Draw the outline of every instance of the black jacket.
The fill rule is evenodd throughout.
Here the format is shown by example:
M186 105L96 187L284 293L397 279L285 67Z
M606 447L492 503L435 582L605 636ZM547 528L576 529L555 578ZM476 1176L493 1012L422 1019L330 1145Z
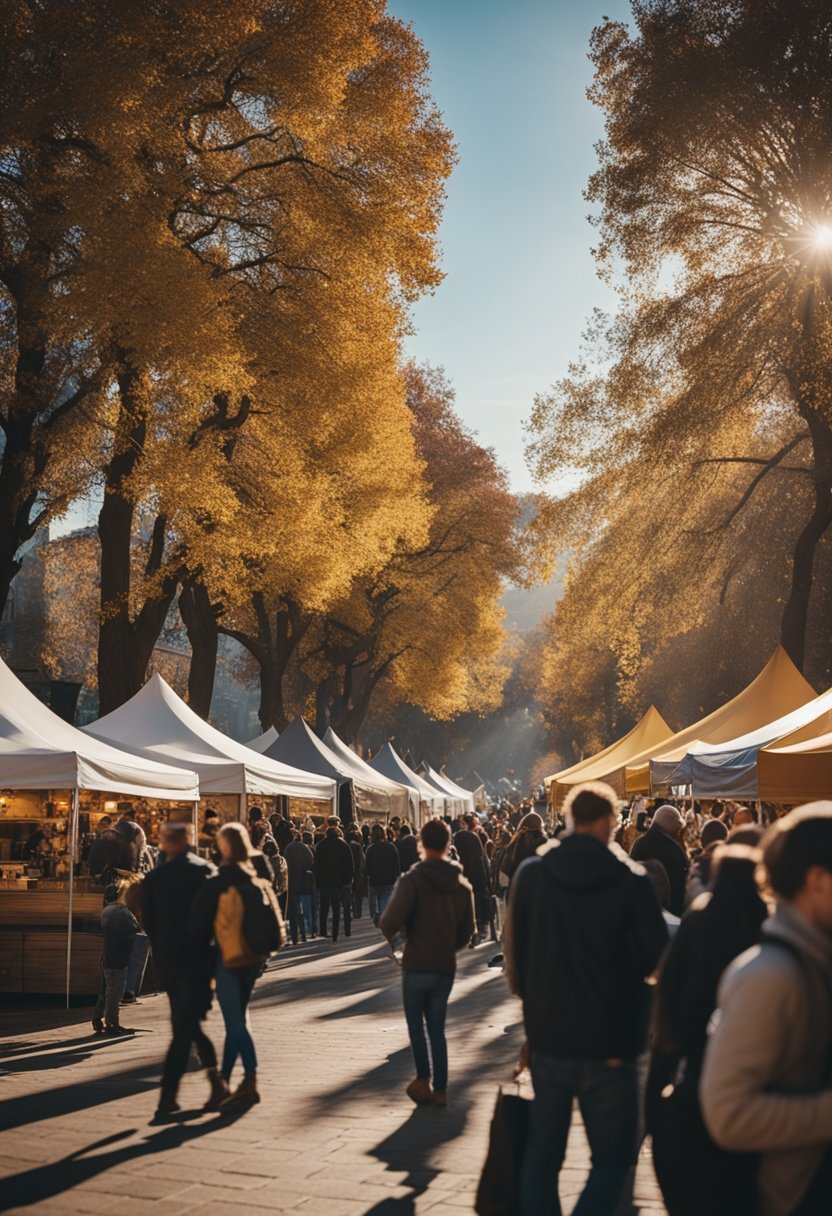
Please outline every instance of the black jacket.
M638 862L653 859L660 861L666 869L670 883L670 912L681 917L685 907L685 891L690 864L686 853L682 846L659 826L654 824L648 831L636 839L631 850L631 857Z
M487 891L489 886L488 865L483 846L477 834L470 830L463 828L455 834L453 842L461 862L465 877L476 892Z
M575 833L552 845L543 855L526 860L517 872L512 884L506 948L507 966L512 987L523 1000L525 1027L531 1049L544 1055L574 1059L634 1059L645 1046L649 991L644 981L654 972L667 940L666 926L652 885L644 870L619 850L614 851L586 833Z
M392 842L384 840L370 845L366 854L366 864L369 886L374 887L393 886L402 870L398 851Z
M282 853L285 855L286 848L293 840L293 832L292 825L283 817L276 813L270 817L269 822L276 841Z
M353 888L357 892L361 891L365 876L365 859L363 846L357 840L350 840L348 843L352 853L354 868Z
M298 839L288 844L284 852L284 856L288 867L288 889L290 895L312 894L314 890L314 855L311 848Z
M418 845L415 836L410 833L400 837L394 842L399 856L401 872L404 873L419 861Z
M328 889L343 888L351 885L354 877L354 863L351 849L345 840L338 834L337 829L331 829L332 835L328 832L326 837L316 846L314 866L315 884L319 890Z
M122 969L127 967L138 930L138 922L126 906L117 902L106 904L101 913L101 923L103 935L102 964L106 969Z
M201 950L190 936L187 928L191 907L198 893L209 878L216 874L214 866L193 853L185 853L165 862L147 874L142 883L140 897L143 926L150 939L156 965L163 970L208 964L207 946Z

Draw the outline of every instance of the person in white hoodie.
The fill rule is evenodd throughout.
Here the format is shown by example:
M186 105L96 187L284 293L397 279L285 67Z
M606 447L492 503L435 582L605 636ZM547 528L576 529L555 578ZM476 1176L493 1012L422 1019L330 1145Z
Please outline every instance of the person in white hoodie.
M718 1006L704 1060L699 1091L703 1118L713 1140L723 1149L760 1155L756 1178L760 1216L828 1216L832 1211L832 801L809 804L789 814L772 826L762 844L769 883L777 898L776 912L763 924L763 941L738 957L725 971L718 990Z

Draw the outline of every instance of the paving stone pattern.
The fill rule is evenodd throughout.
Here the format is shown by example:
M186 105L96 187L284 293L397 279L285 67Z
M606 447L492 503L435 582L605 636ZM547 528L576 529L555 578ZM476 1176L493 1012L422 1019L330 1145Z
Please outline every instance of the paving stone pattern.
M171 1124L153 1125L160 1061L168 1040L166 998L150 996L124 1011L124 1022L137 1031L132 1038L109 1041L89 1034L88 1011L12 1010L0 1013L0 1210L23 1213L223 1216L287 1211L307 1216L399 1216L426 1212L439 1216L471 1211L498 1083L507 1085L522 1041L519 1003L508 994L501 972L486 966L495 949L487 944L463 954L449 1012L450 1102L448 1109L414 1108L403 1091L413 1072L399 1000L399 971L365 916L335 948L318 940L281 954L257 985L251 1019L260 1058L262 1104L235 1118L198 1113L208 1091L204 1076L195 1070L185 1077L180 1096L184 1111ZM589 1167L585 1139L577 1119L560 1185L564 1212L570 1213ZM641 1212L664 1213L646 1147L640 1160L634 1197ZM221 1017L215 1008L206 1025L218 1049L222 1040Z

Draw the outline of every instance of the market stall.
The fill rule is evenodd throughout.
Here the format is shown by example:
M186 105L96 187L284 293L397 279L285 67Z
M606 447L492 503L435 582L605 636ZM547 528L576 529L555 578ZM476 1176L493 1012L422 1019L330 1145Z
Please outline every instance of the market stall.
M474 813L476 809L474 797L471 792L463 789L432 768L426 761L420 765L419 771L425 781L440 793L444 794L451 804L446 812L455 816L465 813Z
M397 815L400 819L413 818L414 822L418 822L419 804L418 794L402 784L380 773L348 747L329 726L323 737L323 741L330 749L356 777L360 781L368 782L387 792L388 800L387 816Z
M151 761L140 760L87 735L51 713L0 660L0 957L0 991L61 991L88 991L97 985L98 944L79 940L98 919L103 896L85 871L83 847L95 833L105 813L116 819L122 812L115 795L149 805L153 799L159 815L192 818L199 791L195 772ZM96 959L90 979L89 959Z
M246 746L259 753L264 753L272 743L276 741L278 737L278 730L273 726L255 738L249 741Z
M570 788L585 781L606 780L623 797L625 793L623 779L624 768L631 758L639 755L647 749L667 741L673 732L657 709L651 705L638 722L628 733L601 751L576 763L545 779L549 804L555 809L560 809Z
M418 799L420 811L419 826L424 819L445 814L446 804L446 796L430 785L417 773L407 765L388 740L368 763L373 770L413 790Z
M778 645L772 657L754 680L734 698L711 713L656 746L647 749L626 763L626 790L628 794L652 792L669 788L669 780L695 741L720 744L754 730L814 699L817 693L796 667L782 646ZM619 770L604 775L603 780L620 782L624 774Z
M206 810L215 811L219 822L245 817L249 798L262 804L266 799L285 799L293 814L330 814L335 795L335 783L331 778L258 753L225 735L198 716L159 675L155 674L134 697L116 710L86 727L85 733L114 744L138 756L188 766L199 775L201 797L199 835L204 836Z
M336 755L324 742L317 737L302 718L297 717L268 748L263 755L279 761L297 763L307 770L328 778L337 784L337 812L345 823L363 815L387 820L390 814L390 793L375 776L368 778L358 772L340 756Z

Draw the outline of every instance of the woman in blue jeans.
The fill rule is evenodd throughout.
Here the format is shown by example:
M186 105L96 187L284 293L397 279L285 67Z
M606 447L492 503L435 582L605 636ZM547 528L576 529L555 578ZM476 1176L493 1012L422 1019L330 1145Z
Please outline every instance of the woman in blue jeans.
M468 945L475 930L473 890L458 865L447 860L451 832L442 820L431 820L422 827L420 838L423 860L412 867L398 879L392 897L381 915L379 926L392 946L398 934L404 933L405 943L402 957L404 1009L417 1077L407 1087L408 1096L417 1104L447 1105L448 1061L445 1027L447 1007L455 976L457 952Z
M243 1081L221 1104L221 1110L243 1109L261 1101L257 1086L257 1054L249 1023L248 1006L256 980L262 969L259 963L250 967L229 969L223 965L221 953L217 949L215 969L216 994L225 1025L225 1039L221 1068L222 1077L229 1083L236 1062L240 1058L244 1071ZM213 936L215 919L220 895L232 886L241 887L258 880L255 862L257 855L245 826L239 823L229 823L221 828L216 837L220 858L219 873L204 884L194 904L189 928L197 940L208 940Z

